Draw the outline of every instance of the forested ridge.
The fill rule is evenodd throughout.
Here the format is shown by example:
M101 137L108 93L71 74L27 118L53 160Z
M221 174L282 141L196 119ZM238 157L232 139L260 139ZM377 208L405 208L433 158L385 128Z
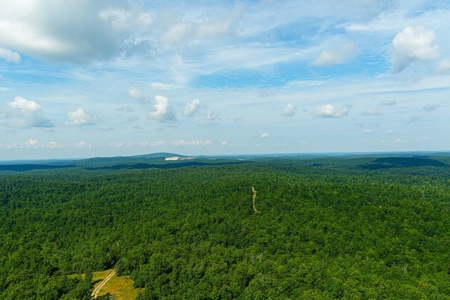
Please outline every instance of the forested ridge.
M0 299L90 299L92 271L114 268L119 275L130 275L136 286L144 289L137 299L450 299L450 171L447 157L417 159L341 158L330 157L318 159L278 158L257 159L238 164L208 165L158 169L101 169L94 171L77 168L46 170L19 173L9 172L0 174ZM257 190L256 205L259 213L254 212L252 200L252 186ZM86 273L85 279L66 275Z

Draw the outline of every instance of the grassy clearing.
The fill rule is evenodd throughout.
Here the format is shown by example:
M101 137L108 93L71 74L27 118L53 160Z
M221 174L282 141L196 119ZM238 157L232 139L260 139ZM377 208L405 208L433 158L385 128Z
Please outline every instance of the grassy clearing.
M133 280L129 278L129 276L119 276L114 275L104 286L100 291L98 295L100 296L108 293L113 294L117 296L117 300L133 300L137 298L138 293L141 289L135 289L133 286ZM94 287L98 286L104 278L105 278L114 270L110 269L111 270L106 270L97 272L93 272L93 277ZM76 277L84 278L85 274L74 274L68 276L72 278Z
M135 300L138 295L138 290L134 289L133 284L133 280L130 279L129 276L123 276L117 277L119 276L114 275L104 286L99 292L99 296L103 295L108 293L116 295L118 300ZM99 272L102 273L102 279L106 277L112 270L107 271ZM94 279L96 274L94 272ZM102 281L100 281L96 284L98 284Z

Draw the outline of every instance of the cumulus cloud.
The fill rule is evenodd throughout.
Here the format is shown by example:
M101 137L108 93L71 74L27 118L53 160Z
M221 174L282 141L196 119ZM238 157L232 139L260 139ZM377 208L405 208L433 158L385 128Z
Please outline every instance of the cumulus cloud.
M2 58L8 62L11 62L18 63L21 61L21 57L19 53L13 51L8 49L4 49L0 47L0 58Z
M20 1L6 2L0 1L0 19L5 30L0 30L0 44L9 49L14 49L19 52L48 61L86 63L99 59L106 60L127 52L147 29L154 20L149 12L143 12L139 5L131 5L124 1L76 1L68 5L65 1L45 0L34 0L25 5Z
M154 142L147 142L147 141L139 143L140 146L147 147L151 147L170 146L177 146L196 147L211 146L215 143L209 140L196 140L188 141L181 139L178 140L172 141L171 142L162 140Z
M115 143L110 143L107 145L111 148L120 148L124 146L124 143L122 142L119 142Z
M450 70L450 59L444 59L446 60L441 61L435 71L439 73L449 72Z
M320 66L324 66L329 67L336 64L342 64L346 62L355 55L357 47L355 43L351 42L339 46L339 47L321 52L312 63L313 65Z
M9 149L16 148L14 147L18 144L17 143L13 144L9 144L1 143L0 141L0 149Z
M29 149L46 148L55 149L61 148L64 146L63 145L54 141L49 142L48 144L44 144L44 145L40 144L38 140L34 139L28 139L28 140L22 143L18 143L6 144L0 143L0 148L5 149L22 149L26 148Z
M398 73L404 70L409 65L414 62L425 62L439 58L440 53L437 44L436 46L437 38L435 33L432 29L428 29L422 26L407 26L403 31L396 35L392 42L394 49L394 56L392 60L393 64L393 72Z
M372 129L367 129L363 130L363 133L368 134L373 132Z
M211 110L209 110L205 116L205 119L208 121L213 121L217 119L219 115L215 113Z
M172 108L169 104L169 100L168 98L161 95L156 95L155 98L155 102L153 110L147 112L147 117L150 119L156 120L160 122L166 122L177 121L177 119L174 112Z
M4 144L0 144L0 148L12 149L15 148L25 148L30 149L47 148L54 149L63 148L63 145L57 142L53 141L50 142L46 144L40 144L38 140L34 139L28 139L28 140L22 143Z
M134 87L129 87L127 90L128 95L132 98L136 99L140 99L142 96L142 90Z
M326 118L338 118L342 117L347 116L350 111L351 107L351 105L343 105L340 109L330 104L326 104L328 105L319 106L313 114L319 117Z
M297 109L296 106L290 103L288 104L287 105L282 112L282 115L287 117L292 116L294 115Z
M49 128L54 126L54 123L50 116L43 114L41 106L37 102L33 101L20 97L15 97L13 102L7 102L7 104L10 108L10 110L2 113L1 116L11 120L7 121L0 121L0 123L8 127L15 128L28 128L32 127Z
M23 148L32 149L45 148L56 149L61 148L64 146L59 143L52 141L46 144L40 144L38 140L36 139L31 139L31 138L26 141L22 143L18 143L6 144L0 143L0 148L5 149L25 149Z
M64 147L63 146L63 145L54 141L49 142L47 145L44 146L47 148L55 149L60 148Z
M260 138L265 138L263 139L268 138L270 137L270 134L268 133L264 133L260 135Z
M75 147L78 148L93 148L92 144L88 143L84 142L86 141L82 141L80 142L75 144Z
M394 140L394 144L395 143L407 142L407 141L403 139L397 138L398 139Z
M39 146L38 140L32 139L30 139L24 143L25 148L38 148Z
M141 89L134 87L129 87L127 90L127 92L128 96L143 103L149 102L149 101L148 97L144 96L142 89Z
M397 104L397 102L395 98L393 97L389 97L381 101L381 103L382 105L389 106Z
M184 115L187 117L191 117L199 110L200 102L198 99L193 99L192 101L187 103L184 109Z
M72 112L68 112L67 116L68 115L70 119L70 122L66 122L65 124L71 124L79 126L90 125L94 125L96 122L101 121L102 117L101 114L95 112L87 111L81 108L78 109Z
M426 104L422 109L426 111L434 111L436 110L441 106L435 103L433 104Z
M225 141L224 141L220 144L224 147L234 146L233 145L233 144L229 142Z

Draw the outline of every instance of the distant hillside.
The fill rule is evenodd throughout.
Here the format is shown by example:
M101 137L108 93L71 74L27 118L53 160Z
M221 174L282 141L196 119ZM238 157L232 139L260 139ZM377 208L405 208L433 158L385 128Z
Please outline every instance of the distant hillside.
M157 153L144 154L142 155L131 156L128 158L164 158L177 156L178 157L186 157L186 156L178 154L173 153L159 152Z

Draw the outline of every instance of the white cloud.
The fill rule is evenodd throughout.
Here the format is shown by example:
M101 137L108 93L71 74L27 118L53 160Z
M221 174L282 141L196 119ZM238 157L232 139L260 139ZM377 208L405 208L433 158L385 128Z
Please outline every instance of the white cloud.
M63 145L54 141L50 141L52 142L48 143L45 147L53 149L62 148L63 146Z
M2 58L9 62L19 63L21 61L21 57L19 53L13 51L8 49L4 49L0 47L0 58Z
M104 20L110 22L113 28L120 32L128 32L133 30L137 26L148 26L152 24L154 17L149 13L139 13L121 8L110 8L100 12L100 17Z
M439 73L449 72L450 70L450 59L446 59L440 62L438 66L435 71Z
M182 46L195 41L202 40L219 38L227 36L232 34L235 25L239 19L241 14L239 9L224 17L222 15L218 15L208 18L211 21L201 22L194 22L190 20L184 20L171 25L169 29L163 34L162 39L163 43L173 46Z
M328 105L319 106L313 114L319 117L326 118L338 118L342 117L347 116L350 111L351 107L351 105L345 105L340 109L330 104L326 104Z
M178 140L177 140L170 142L162 140L154 142L143 142L139 143L140 146L147 147L152 147L171 146L177 146L196 147L211 146L215 144L212 141L208 140L202 141L204 140L198 140L186 141L182 139Z
M270 134L268 133L265 133L261 134L260 138L265 138L263 139L268 138L270 137Z
M199 109L200 101L197 99L193 99L192 101L187 103L184 109L184 115L187 117L192 117Z
M428 111L434 111L436 110L441 106L435 103L433 104L427 104L421 109Z
M11 149L16 148L18 147L18 143L10 144L8 144L0 143L0 148L3 149Z
M422 26L408 26L403 29L403 31L396 35L392 42L394 49L394 56L392 60L393 64L393 72L396 73L403 71L407 66L416 61L421 62L425 62L439 58L440 53L437 45L434 44L437 42L437 37L435 33L432 29L427 29Z
M215 113L211 110L209 110L205 116L205 119L208 121L213 121L217 119L219 115Z
M397 104L397 102L395 98L393 97L389 97L381 101L381 103L382 105L389 106Z
M0 31L0 44L7 48L12 49L30 56L51 61L84 63L93 61L98 59L105 60L121 55L126 55L130 48L143 33L147 32L153 20L152 16L147 12L143 12L139 4L129 4L125 1L75 1L69 5L65 2L50 0L31 0L26 2L20 1L6 2L0 1L0 18L2 27Z
M336 64L342 64L346 62L355 55L357 47L355 43L352 42L341 45L335 49L327 50L320 53L312 63L313 65L320 66L324 66L329 67Z
M378 111L374 110L365 110L367 111L363 111L362 114L363 115L370 116L377 115L381 115L382 113Z
M224 141L220 144L224 147L233 146L233 144L226 141Z
M22 143L17 143L8 144L0 143L0 148L3 149L30 149L47 148L54 149L63 148L63 145L54 141L49 142L48 144L42 145L41 145L37 139L31 139L31 138L26 141Z
M368 134L368 133L372 133L374 131L370 129L365 129L364 131L363 129L363 133Z
M12 108L21 110L24 113L33 112L41 110L41 108L36 102L27 100L21 97L15 97L14 101L12 102L7 102L8 106L12 107Z
M421 138L417 138L416 140L417 142L421 142L430 140L430 138L428 137L425 137Z
M152 88L158 90L171 90L177 88L179 88L179 86L178 86L167 84L162 83L158 82L152 82L151 85Z
M116 143L110 143L107 145L111 148L120 148L124 146L124 143L123 142L120 142Z
M93 148L92 144L86 143L85 141L81 141L81 142L75 144L75 147L78 148Z
M84 109L80 108L76 110L67 114L70 118L70 122L66 122L65 124L73 124L78 126L89 125L93 125L97 122L101 120L102 118L101 114L89 111L85 111Z
M385 133L388 134L394 134L395 133L394 130L389 130Z
M160 122L166 122L177 121L177 119L172 108L170 107L168 98L161 95L157 95L155 96L155 100L154 109L152 110L147 112L147 117L150 119L156 120Z
M54 123L50 116L44 115L42 111L42 107L37 103L35 101L31 101L21 97L15 97L13 102L7 102L7 105L12 109L4 113L3 112L3 116L11 120L7 122L0 121L0 124L10 127L15 128L25 128L34 127L49 128L54 126Z
M297 109L296 106L290 103L288 104L287 105L282 112L282 115L287 117L292 116L294 115Z
M133 87L129 87L127 90L127 92L128 96L134 99L141 100L143 98L143 94L141 89Z
M32 139L30 139L24 143L24 147L27 148L38 148L39 146L38 140Z

